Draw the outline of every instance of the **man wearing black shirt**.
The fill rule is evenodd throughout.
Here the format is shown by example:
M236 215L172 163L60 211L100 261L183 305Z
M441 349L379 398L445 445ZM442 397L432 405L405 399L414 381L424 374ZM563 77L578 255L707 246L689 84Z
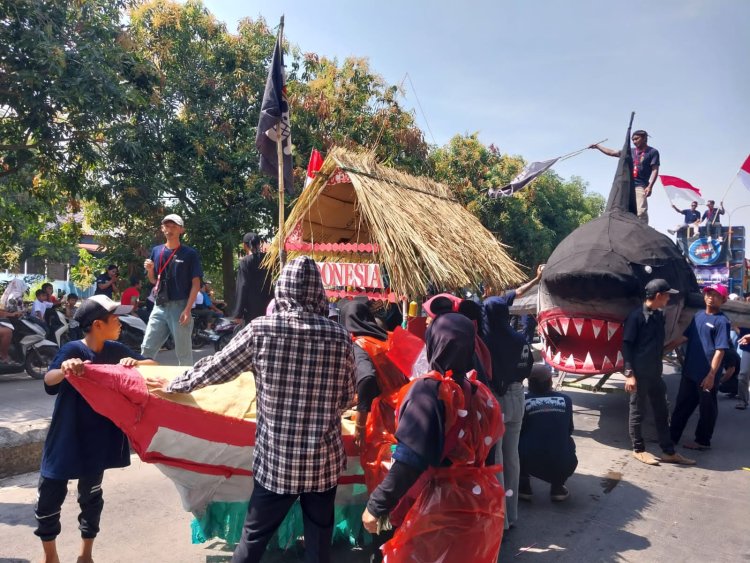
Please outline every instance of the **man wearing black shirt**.
M659 461L692 465L695 461L686 458L675 452L674 445L670 437L666 396L666 387L662 377L662 358L665 342L665 318L662 309L667 305L671 294L680 293L672 288L664 279L653 279L645 287L646 298L644 304L630 313L624 323L623 352L626 379L625 390L630 393L629 426L633 449L633 456L638 460L648 465L659 465ZM661 458L657 458L645 450L645 445L641 429L641 425L647 401L651 403L660 446L663 452Z
M260 251L261 239L257 234L251 232L245 234L243 238L243 247L246 254L240 261L238 270L236 288L236 301L234 317L239 321L243 320L247 323L260 316L265 315L266 308L273 297L271 284L272 278L271 273L260 265L266 254Z
M648 145L648 133L643 130L638 130L632 133L632 139L634 146L632 153L633 159L633 175L636 195L637 215L641 221L648 223L648 197L650 197L657 178L660 165L660 156L658 150ZM595 148L607 155L619 158L621 154L620 150L612 149L595 144L588 148Z

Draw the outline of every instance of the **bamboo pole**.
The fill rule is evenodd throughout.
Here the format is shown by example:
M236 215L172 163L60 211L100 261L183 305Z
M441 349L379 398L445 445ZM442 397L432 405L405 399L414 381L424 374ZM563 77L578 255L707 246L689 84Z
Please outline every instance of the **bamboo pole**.
M283 156L282 125L280 120L276 127L276 134L278 169L278 189L279 221L277 238L278 237L279 250L280 270L285 266L285 220L284 203L285 199L284 184L284 163ZM284 18L282 14L279 29L279 44L282 49Z

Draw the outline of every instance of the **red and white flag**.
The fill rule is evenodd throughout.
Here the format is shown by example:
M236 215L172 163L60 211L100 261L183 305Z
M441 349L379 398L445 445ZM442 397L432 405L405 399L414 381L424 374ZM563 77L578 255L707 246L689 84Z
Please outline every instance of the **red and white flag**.
M684 199L690 201L696 201L701 205L705 203L701 196L701 193L699 189L693 186L689 182L677 177L664 175L660 175L659 177L670 200L677 198Z
M313 149L310 158L307 169L307 176L305 182L305 187L307 187L314 179L317 173L323 165L323 159L320 153L317 149Z
M738 175L739 178L745 187L750 191L750 157L749 155L741 166Z

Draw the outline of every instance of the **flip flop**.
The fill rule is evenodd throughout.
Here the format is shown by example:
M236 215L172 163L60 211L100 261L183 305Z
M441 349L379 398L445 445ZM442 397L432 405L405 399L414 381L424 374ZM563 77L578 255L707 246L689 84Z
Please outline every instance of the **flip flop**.
M710 450L710 446L703 445L696 442L688 442L690 443L683 444L683 447L688 449L693 450L703 451Z

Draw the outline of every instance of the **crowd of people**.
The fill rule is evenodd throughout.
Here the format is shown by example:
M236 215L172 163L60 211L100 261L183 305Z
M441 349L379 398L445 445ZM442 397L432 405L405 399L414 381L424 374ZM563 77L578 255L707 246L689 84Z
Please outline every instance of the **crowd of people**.
M55 540L60 531L60 510L69 479L78 479L82 544L79 563L89 563L103 505L101 486L104 470L129 464L128 438L107 419L95 413L64 376L82 374L85 362L131 366L156 364L155 356L170 333L174 337L178 362L188 369L173 381L151 376L147 383L168 393L184 393L231 380L248 369L254 373L257 395L257 428L253 462L253 489L240 541L233 556L234 562L260 561L269 541L296 500L301 502L308 561L330 561L337 482L346 466L341 417L353 408L354 436L369 496L362 518L362 527L373 535L371 560L496 561L503 536L519 522L518 501L534 498L532 478L548 484L550 500L563 503L571 494L566 484L577 466L571 397L554 390L552 369L533 360L531 318L514 326L509 307L542 278L541 265L533 279L518 289L497 293L487 286L482 299L466 299L446 292L433 296L422 304L427 321L423 352L409 370L391 356L393 333L375 303L359 299L328 303L317 264L307 256L294 259L283 268L272 293L268 274L261 265L260 237L250 232L242 240L247 255L240 261L236 315L248 324L220 352L192 363L192 348L180 333L190 327L192 307L205 287L198 252L180 242L185 224L178 215L167 215L161 224L166 243L155 247L144 265L155 300L140 354L116 342L120 329L118 314L127 313L138 301L140 281L134 279L118 304L110 298L120 272L114 264L97 281L97 294L71 310L84 338L63 345L45 377L45 390L57 398L40 471L36 534L42 541L46 563L58 562ZM700 409L694 440L681 444L692 450L710 449L720 385L736 374L738 408L747 408L750 352L740 358L731 352L736 342L744 352L750 348L750 329L740 328L733 344L729 321L720 311L728 297L726 287L714 284L704 290L705 309L697 314L680 339L665 343L665 307L675 292L665 280L653 279L643 288L644 300L625 320L623 344L625 388L630 394L629 428L635 459L652 466L661 463L696 464L676 451L692 411ZM677 400L670 418L661 367L664 351L684 344L685 357ZM662 452L659 458L647 452L641 429L646 404L651 406ZM34 309L43 312L50 297L47 287L38 291Z

